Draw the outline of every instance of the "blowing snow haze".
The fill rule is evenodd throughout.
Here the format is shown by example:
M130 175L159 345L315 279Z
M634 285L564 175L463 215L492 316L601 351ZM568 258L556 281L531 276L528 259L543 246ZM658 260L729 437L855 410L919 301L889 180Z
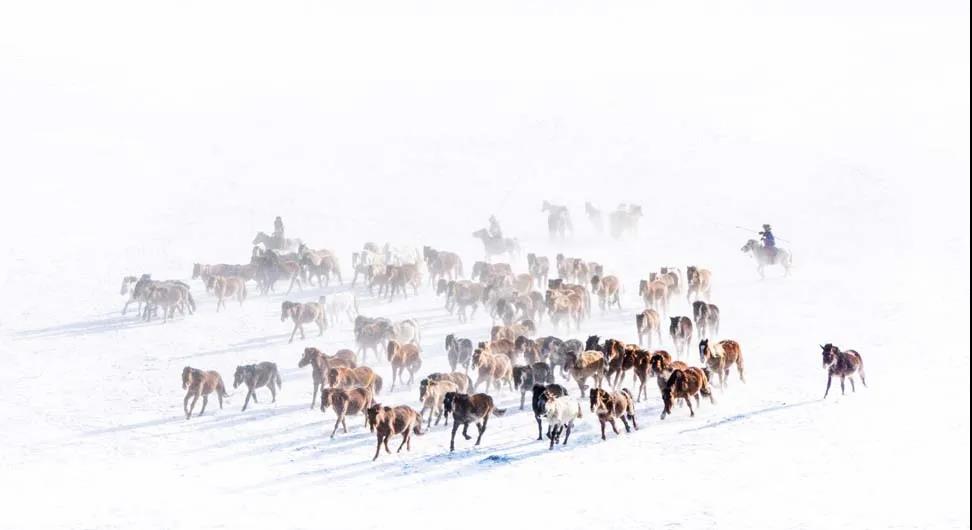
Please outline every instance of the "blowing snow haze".
M361 4L180 2L155 7L128 2L41 2L0 7L0 219L6 228L0 258L0 355L7 365L0 375L0 495L12 501L0 527L107 527L316 526L306 507L327 498L327 522L373 528L400 521L392 513L416 513L412 524L487 526L518 521L541 506L564 506L540 516L566 528L677 524L683 527L968 527L968 353L969 289L969 4L821 2L720 4L495 2L478 12L451 2ZM666 420L654 378L635 408L639 430L602 439L585 394L567 446L537 441L536 420L517 389L488 389L503 416L491 416L479 447L459 436L449 453L450 428L434 425L399 453L374 455L375 438L357 414L330 440L336 413L311 406L313 373L296 362L310 345L330 354L358 347L353 323L343 316L320 335L313 321L289 344L293 321L281 322L281 303L354 300L360 315L417 322L421 360L414 384L391 383L392 366L384 349L367 363L386 382L377 402L420 408L419 379L450 370L445 335L489 342L492 319L486 306L462 323L424 275L417 289L391 301L359 282L352 288L352 256L368 242L421 251L424 245L457 253L467 278L485 251L473 234L494 215L523 254L494 258L525 275L528 252L549 258L555 279L557 253L597 263L619 282L620 309L594 306L577 331L542 319L535 337L615 339L637 345L635 315L646 309L638 283L663 267L699 266L712 271L712 302L722 311L718 340L737 340L746 359L746 384L732 371L724 390L713 375L715 405L704 399L693 416L677 404ZM276 215L310 248L332 250L344 280L287 291L289 277L262 295L260 277L249 279L243 304L230 297L217 314L217 296L191 274L194 264L251 264L254 234L273 231ZM213 393L203 416L185 421L180 374L185 366L219 372L228 387L237 366L272 361L282 382L274 400L263 386L242 413L247 384L229 392L222 409ZM144 275L186 283L197 311L148 321L118 293L123 277ZM825 401L821 344L860 351L870 385L841 396L836 378ZM791 275L771 266L761 281L753 258L739 250L767 222L794 260ZM636 234L616 240L598 231L585 214L585 202L609 215L624 203L642 207ZM567 206L574 229L564 240L551 240L542 201ZM683 290L662 315L662 348L674 353L667 317L693 314ZM615 503L584 503L587 484L617 485ZM455 497L499 494L485 514ZM555 367L554 376L576 400L581 389ZM699 366L697 335L681 360ZM639 386L632 370L623 384L634 393Z

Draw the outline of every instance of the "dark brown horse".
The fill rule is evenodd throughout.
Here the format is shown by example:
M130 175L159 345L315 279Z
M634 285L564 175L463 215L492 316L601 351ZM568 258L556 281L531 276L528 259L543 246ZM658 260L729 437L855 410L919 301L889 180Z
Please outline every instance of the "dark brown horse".
M614 418L620 418L624 425L626 432L631 432L631 428L638 429L635 417L635 411L634 400L628 389L610 393L599 388L591 388L589 395L591 412L597 414L601 428L602 440L606 440L605 428L607 423L610 423L616 435L620 434Z
M837 347L829 343L825 345L821 345L823 361L823 366L828 372L828 380L824 398L828 396L833 376L840 377L842 396L845 392L845 379L849 379L852 387L852 391L856 393L856 389L853 377L855 373L859 374L862 384L866 387L866 382L862 358L860 354L854 350L842 351Z
M272 362L263 362L255 364L237 366L234 376L233 388L238 388L241 384L245 384L248 389L242 411L246 411L251 396L255 403L258 402L255 391L258 388L266 386L270 390L272 397L272 402L276 401L276 391L282 387L282 381L276 364Z
M467 433L469 424L474 422L478 430L478 435L475 445L479 445L487 427L489 416L493 414L500 416L505 415L506 409L496 408L492 397L484 393L480 393L472 395L450 392L445 394L444 409L446 414L452 414L454 422L450 442L450 452L454 450L455 435L461 424L463 428L462 436L467 440L472 439Z
M694 409L690 398L695 397L697 407L700 403L699 394L708 397L713 404L715 403L706 374L701 368L691 367L686 369L677 369L673 371L662 392L664 407L661 417L662 419L671 414L675 399L684 399L690 410L690 415L694 417Z
M690 318L683 316L678 317L670 317L670 334L675 347L676 356L681 358L684 351L687 355L693 336L693 325Z

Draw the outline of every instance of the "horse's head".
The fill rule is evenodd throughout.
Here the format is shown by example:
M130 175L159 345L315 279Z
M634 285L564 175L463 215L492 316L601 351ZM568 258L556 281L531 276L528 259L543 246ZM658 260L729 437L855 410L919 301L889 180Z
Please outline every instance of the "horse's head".
M281 305L281 322L283 322L295 312L297 307L299 304L293 302L285 301Z
M261 231L258 231L255 236L251 243L252 245L256 245L269 239L269 236L265 233Z
M607 404L608 396L606 392L599 388L591 388L589 392L590 409L592 413L597 413L597 414L609 412Z
M332 388L322 389L321 399L322 397L321 405L321 409L323 413L326 409L332 407L334 399L334 395L340 391L337 389Z
M824 369L828 369L831 365L835 363L837 359L838 348L829 343L828 344L820 346L822 350L822 363Z
M757 242L753 239L749 239L746 243L741 249L742 252L749 252L754 250L757 246Z
M700 358L700 362L704 363L706 362L706 358L709 352L709 343L708 339L702 339L698 345Z
M182 373L182 387L184 390L188 388L193 369L189 366L185 366Z
M485 240L488 236L488 231L485 229L480 229L478 230L477 230L472 233L472 237L473 237Z
M127 294L132 287L137 282L137 278L133 276L127 276L123 278L121 286L120 294L123 295Z
M240 384L243 384L247 374L247 366L237 366L234 375L233 389L238 388Z
M317 348L311 347L306 347L301 358L298 363L298 368L302 368L307 365L311 363L316 356L321 352Z

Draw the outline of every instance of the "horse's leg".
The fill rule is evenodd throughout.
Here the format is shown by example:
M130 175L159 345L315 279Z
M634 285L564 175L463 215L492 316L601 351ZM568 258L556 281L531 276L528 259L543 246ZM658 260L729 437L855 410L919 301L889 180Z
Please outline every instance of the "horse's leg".
M314 386L313 390L312 401L310 408L313 409L316 401L318 390L321 385L322 384L318 382L314 382ZM314 369L313 366L312 369Z
M842 375L840 376L841 380L841 387L842 395L845 395L845 375Z
M831 386L832 380L832 374L828 374L828 379L826 388L824 398L825 399L829 393L829 390Z
M451 434L450 443L450 452L454 451L455 439L456 434L461 422L456 421L455 420L454 422Z
M377 459L380 453L380 450L382 446L382 441L383 435L379 433L377 436L377 443L375 455L374 454L373 461Z
M202 416L208 403L208 394L204 394L203 396L203 400L201 409L197 417Z
M276 403L276 386L274 381L270 381L268 385L272 395L272 403Z
M189 413L188 404L189 400L192 395L192 390L188 390L186 394L184 400L184 412L187 416L187 420L188 419Z
M487 428L487 424L489 416L488 414L484 416L481 425L477 423L477 427L479 432L477 440L475 444L476 446L480 445L481 440Z
M469 434L468 436L468 430L469 424L468 422L463 424L463 428L462 433L463 437L467 440L469 440L472 438Z
M295 323L293 330L288 343L292 343L295 335L299 326L299 324Z
M249 388L247 393L246 396L242 411L245 411L247 407L250 400L251 396L253 393L253 389Z
M198 390L194 392L193 393L193 398L186 415L186 420L190 419L193 410L199 397L199 393Z
M690 410L690 416L694 417L695 413L694 414L694 409L692 405L691 396L684 400L687 404Z

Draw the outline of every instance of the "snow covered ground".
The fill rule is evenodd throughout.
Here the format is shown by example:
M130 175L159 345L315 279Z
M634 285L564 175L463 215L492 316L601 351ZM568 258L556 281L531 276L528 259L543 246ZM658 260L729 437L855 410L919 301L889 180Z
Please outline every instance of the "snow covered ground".
M1 527L128 528L295 526L515 527L948 528L969 526L969 143L968 6L936 5L920 18L895 5L882 17L866 17L867 5L826 5L760 17L741 12L697 13L696 8L618 7L594 14L579 3L557 18L531 2L521 16L504 16L516 6L500 3L484 20L439 4L436 19L414 19L288 4L277 9L227 6L135 14L127 3L80 12L17 6L0 24L0 131L4 245L0 258L0 411ZM291 236L338 251L347 272L351 253L370 239L459 251L469 269L482 250L471 234L493 213L526 250L551 257L559 252L601 262L624 282L623 312L596 313L581 331L633 342L638 280L662 265L702 265L714 271L713 301L723 309L722 337L740 341L747 359L747 385L735 378L691 419L683 409L661 422L659 398L638 404L639 431L600 441L596 419L586 413L569 445L548 452L518 394L495 395L508 414L492 420L480 448L460 440L451 455L443 426L415 439L411 452L372 458L375 438L354 418L349 434L327 439L334 416L310 409L311 375L295 365L304 346L352 347L350 323L290 345L278 309L284 299L307 301L348 286L251 298L216 315L214 300L193 280L199 313L164 324L121 315L120 280L126 274L189 279L193 262L247 262L252 236L281 214ZM273 360L282 370L283 392L241 413L243 391L188 422L182 416L182 366L219 370L228 381L237 364ZM445 370L444 334L485 338L491 322L485 315L460 325L427 288L420 296L388 303L358 291L363 315L418 319L423 329L424 373ZM862 352L870 387L821 400L826 381L817 345L827 341ZM748 235L735 227L772 223L797 264L789 279L774 269L760 282L752 259L738 251ZM622 202L639 202L647 211L637 238L619 242L596 236L582 214L585 200L607 210ZM577 232L566 244L549 242L540 203L545 199L570 206ZM379 396L385 404L418 404L417 387ZM690 313L680 299L672 313ZM374 366L388 381L388 364Z

